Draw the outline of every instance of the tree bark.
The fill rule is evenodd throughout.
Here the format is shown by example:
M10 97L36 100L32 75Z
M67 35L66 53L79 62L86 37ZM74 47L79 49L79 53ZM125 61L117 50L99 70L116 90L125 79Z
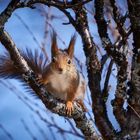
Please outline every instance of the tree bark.
M112 57L117 66L118 71L117 80L117 84L115 98L113 102L113 111L117 120L121 126L122 130L123 129L125 122L126 124L126 119L125 112L123 108L124 101L126 90L126 84L125 84L127 77L127 72L126 74L127 68L127 63L125 55L119 51L119 49L114 45L112 43L107 33L107 24L104 18L104 14L103 10L104 4L104 0L95 0L95 6L96 10L95 17L97 23L98 29L99 34L102 41L102 43L108 55Z
M132 62L131 87L130 87L128 103L129 103L128 108L128 119L127 132L125 133L129 133L132 138L137 138L140 131L140 11L140 0L132 0L130 1L128 0L129 17L130 17L132 32L133 30L133 41L134 39L133 46L133 57Z

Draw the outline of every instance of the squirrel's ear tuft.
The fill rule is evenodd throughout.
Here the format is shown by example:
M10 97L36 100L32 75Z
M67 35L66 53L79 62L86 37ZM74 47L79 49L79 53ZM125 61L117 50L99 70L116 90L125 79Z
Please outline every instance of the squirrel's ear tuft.
M56 34L54 30L51 36L52 45L51 46L51 53L52 57L56 56L56 55L58 52L59 51L57 43Z
M74 47L76 40L76 34L74 34L71 38L67 51L68 54L71 59L73 58L74 52Z

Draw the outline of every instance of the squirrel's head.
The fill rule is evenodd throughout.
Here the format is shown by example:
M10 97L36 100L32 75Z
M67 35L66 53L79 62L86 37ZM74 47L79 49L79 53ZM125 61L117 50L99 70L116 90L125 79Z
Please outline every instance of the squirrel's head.
M51 53L52 57L52 62L51 62L53 70L57 71L60 75L61 74L68 72L73 66L73 59L72 61L74 53L74 48L76 37L75 35L73 36L72 37L69 44L68 48L64 50L58 49L57 41L56 38L56 34L53 34L52 39Z

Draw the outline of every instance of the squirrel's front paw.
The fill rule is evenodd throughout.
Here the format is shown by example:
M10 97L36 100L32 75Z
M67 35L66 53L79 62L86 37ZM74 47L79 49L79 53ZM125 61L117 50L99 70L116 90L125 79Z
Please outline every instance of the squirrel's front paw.
M73 107L73 103L71 101L67 101L66 104L66 113L68 116L72 116L71 115L74 109Z

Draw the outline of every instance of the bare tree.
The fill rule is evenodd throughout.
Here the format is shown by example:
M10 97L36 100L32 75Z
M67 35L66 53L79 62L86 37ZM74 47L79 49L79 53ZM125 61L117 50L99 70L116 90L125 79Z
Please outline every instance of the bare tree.
M25 82L27 82L47 108L53 112L58 114L62 116L66 116L65 108L65 104L59 101L46 92L44 87L36 81L36 76L33 70L32 71L23 58L9 34L5 30L5 24L12 14L16 9L25 7L34 8L36 3L40 3L45 5L49 7L52 6L58 8L68 18L69 22L63 24L72 24L75 29L81 37L83 44L83 49L86 57L86 61L88 77L88 85L91 93L92 103L92 110L94 114L95 119L95 123L101 135L100 137L93 126L93 122L89 121L84 112L74 103L74 111L71 117L75 122L77 127L81 130L86 139L90 139L121 140L125 140L129 139L136 140L140 139L140 68L140 16L139 12L140 8L140 0L128 0L123 2L126 4L123 8L126 9L126 13L124 15L118 5L119 1L111 0L106 1L104 0L95 0L94 3L90 0L82 0L84 1L76 0L69 1L43 0L28 0L24 1L16 0L12 0L9 4L3 11L0 15L0 41L10 54L11 60L13 60L14 64L25 71L22 75ZM107 110L106 103L109 96L110 88L109 82L111 73L113 75L113 71L112 67L114 63L117 69L117 84L115 94L115 98L112 102L113 112L115 117L121 128L121 131L118 133L114 128L107 114ZM102 43L101 47L96 44L89 28L89 20L87 16L88 13L96 19L96 23L98 30L99 36ZM100 85L100 84L103 79L102 74L103 70L106 66L108 58L110 61L107 70L103 90ZM131 51L128 44L130 35L133 35L133 42L132 47L133 55L129 55L129 50ZM101 51L103 46L105 53L100 60L96 53ZM124 109L124 105L125 101L127 104L127 109ZM128 56L132 58L132 61L128 61ZM41 48L46 55L43 46L42 48ZM68 10L70 9L74 14L74 15ZM129 24L125 25L127 20ZM25 127L26 126L23 120L22 121Z

